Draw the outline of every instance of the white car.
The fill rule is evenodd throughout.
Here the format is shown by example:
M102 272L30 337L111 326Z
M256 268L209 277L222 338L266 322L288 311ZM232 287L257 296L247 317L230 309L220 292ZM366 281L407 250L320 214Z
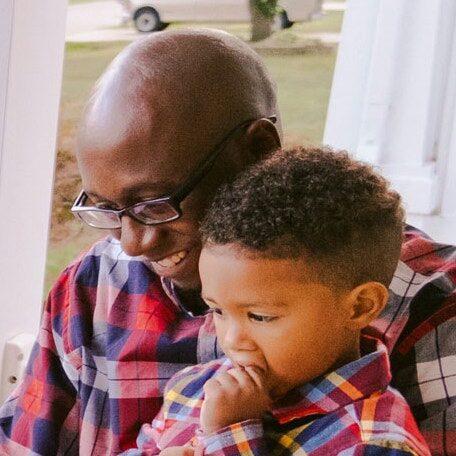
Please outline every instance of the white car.
M122 5L124 11L123 18L129 20L133 20L137 30L141 32L150 32L163 30L171 22L209 22L213 21L222 22L250 22L249 0L118 0ZM314 15L320 14L322 0L280 0L281 11L275 20L280 28L289 28L294 22L311 20Z

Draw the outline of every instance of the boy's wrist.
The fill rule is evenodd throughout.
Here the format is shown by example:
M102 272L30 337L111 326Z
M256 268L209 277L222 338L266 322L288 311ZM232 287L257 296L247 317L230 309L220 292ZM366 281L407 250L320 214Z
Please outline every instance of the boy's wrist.
M255 419L249 419L234 423L209 431L205 431L200 428L197 430L196 435L198 442L202 441L207 442L214 438L220 438L220 436L226 435L239 432L242 428L242 430L248 429L249 434L254 434L263 435L263 425L261 419L253 418Z

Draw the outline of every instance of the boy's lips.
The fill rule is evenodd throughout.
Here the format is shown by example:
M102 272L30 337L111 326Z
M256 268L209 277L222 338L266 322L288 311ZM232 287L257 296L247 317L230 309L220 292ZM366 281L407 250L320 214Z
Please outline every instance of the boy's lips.
M241 361L234 361L232 358L233 365L236 367L240 367L244 369L249 368L251 368L259 372L264 375L266 373L266 369L264 365L260 365L260 363Z

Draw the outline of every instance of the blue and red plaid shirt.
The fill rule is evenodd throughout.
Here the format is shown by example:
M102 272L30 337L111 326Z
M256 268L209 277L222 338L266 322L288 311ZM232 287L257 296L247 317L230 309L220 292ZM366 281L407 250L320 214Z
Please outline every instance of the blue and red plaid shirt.
M183 367L207 362L221 356L212 327L204 323L205 317L194 317L183 310L173 295L142 262L123 253L117 240L106 239L95 244L93 248L66 269L51 292L45 307L37 342L31 356L25 377L0 410L0 454L19 456L44 455L103 455L119 453L134 446L141 423L151 422L160 409L164 387L171 376ZM381 318L369 329L383 340L391 353L393 384L407 399L422 431L429 443L433 455L456 454L456 248L435 243L417 230L408 227L401 260L391 286L390 301Z
M312 456L349 455L412 455L427 456L431 454L418 428L408 405L398 391L388 386L391 379L387 350L382 343L374 339L364 337L361 346L365 353L363 357L291 391L279 403L275 404L265 420L252 419L232 424L206 436L199 428L201 408L204 398L203 387L206 381L228 371L233 366L229 359L224 358L202 365L188 367L174 376L165 390L163 407L151 425L144 424L138 438L138 450L129 450L123 456L137 456L158 455L163 448L191 444L195 449L195 456L238 456L243 455L262 456L271 454L279 456L304 455Z

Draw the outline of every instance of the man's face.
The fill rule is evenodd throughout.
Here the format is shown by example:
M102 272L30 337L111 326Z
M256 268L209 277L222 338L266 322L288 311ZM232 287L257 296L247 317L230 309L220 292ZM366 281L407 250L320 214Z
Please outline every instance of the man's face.
M200 260L200 269L203 298L211 310L220 344L225 353L235 366L256 367L264 375L272 398L278 398L293 388L309 381L347 362L348 333L345 326L344 295L340 295L320 282L310 279L315 275L303 260L249 258L232 245L204 247Z
M143 200L169 195L180 186L220 139L224 132L221 127L218 136L213 138L203 132L194 131L190 123L173 119L152 122L138 114L134 122L129 121L127 112L124 118L111 116L104 122L97 119L86 127L80 137L78 155L83 187L91 199L86 204L113 209L119 209ZM170 279L181 289L198 289L200 285L198 270L198 263L201 247L199 231L199 223L208 204L218 186L227 178L238 171L232 156L237 155L235 138L228 145L207 175L181 204L182 216L174 221L158 225L144 225L127 215L123 216L121 229L112 231L113 236L120 240L123 250L131 256L139 256L159 275Z

